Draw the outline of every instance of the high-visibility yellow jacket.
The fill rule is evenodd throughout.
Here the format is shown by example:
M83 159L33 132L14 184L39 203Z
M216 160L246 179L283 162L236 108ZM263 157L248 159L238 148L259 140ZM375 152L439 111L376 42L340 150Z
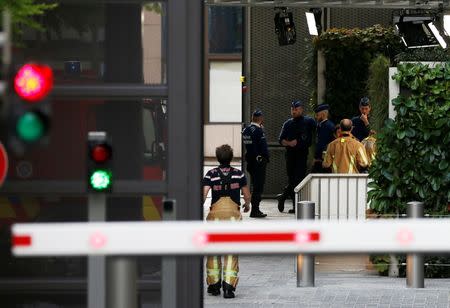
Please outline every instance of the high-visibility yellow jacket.
M375 158L376 154L376 138L372 136L369 136L364 139L360 142L364 145L366 152L366 153L368 160L369 166L371 166L372 162Z
M333 141L328 145L323 165L324 168L332 168L332 173L359 173L359 168L364 168L368 166L368 160L364 146L348 132L343 132L342 135Z

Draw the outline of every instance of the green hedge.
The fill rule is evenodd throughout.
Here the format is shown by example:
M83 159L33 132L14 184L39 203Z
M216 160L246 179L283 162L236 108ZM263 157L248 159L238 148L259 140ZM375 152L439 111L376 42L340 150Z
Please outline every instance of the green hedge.
M393 78L400 83L402 89L406 89L392 102L397 113L395 120L388 119L382 131L378 135L376 159L370 170L369 175L373 182L369 184L370 189L368 196L372 208L378 212L385 213L404 213L406 202L417 200L425 202L425 213L440 214L448 214L447 205L450 199L450 63L431 68L423 64L406 63L398 66L398 72Z
M367 96L366 83L368 76L368 71L371 61L379 54L383 54L389 56L398 53L401 49L401 43L393 28L385 28L379 25L363 29L329 29L314 40L315 47L322 50L324 54L326 62L326 71L325 75L326 83L326 87L325 102L330 103L330 111L334 120L338 121L343 118L347 118L357 114L358 110L359 99L363 96Z

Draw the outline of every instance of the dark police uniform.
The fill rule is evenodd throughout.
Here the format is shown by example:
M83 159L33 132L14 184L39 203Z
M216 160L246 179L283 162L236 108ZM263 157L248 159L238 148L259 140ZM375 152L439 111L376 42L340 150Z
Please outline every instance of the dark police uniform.
M352 122L353 128L351 134L352 132L352 135L360 141L361 141L367 137L369 136L370 130L370 126L368 125L366 126L359 116L356 116L352 118Z
M370 126L368 125L366 126L359 116L356 116L352 118L352 122L353 128L351 132L353 136L359 140L360 142L364 139L368 137L370 132ZM370 101L368 97L362 97L359 104L360 107L370 106Z
M289 141L296 139L298 144L294 147L285 146L286 150L285 156L286 162L286 167L288 178L288 185L284 188L284 192L278 196L278 209L282 212L284 209L284 200L288 197L292 197L294 208L289 212L293 213L295 210L294 199L294 188L303 180L306 175L308 150L312 142L312 135L316 126L315 120L307 116L299 116L301 117L288 119L283 125L279 138L279 143L282 144L282 140L285 139ZM291 103L293 107L303 106L299 101Z
M323 156L323 152L325 152L329 143L334 140L334 134L335 126L333 122L327 119L317 124L316 146L314 158L317 160L320 160L320 162L315 163L313 167L312 173L321 173L325 171L322 166ZM324 110L329 110L329 105L325 104L320 104L315 110L316 114L317 113Z
M252 188L251 205L252 203L250 217L259 218L267 216L261 212L259 208L259 205L261 201L261 195L264 188L266 173L266 166L269 159L269 154L265 134L261 126L256 123L252 123L244 129L242 133L243 142L246 150L245 157L247 164L247 171L250 173ZM255 111L252 115L261 116L263 115L260 111Z

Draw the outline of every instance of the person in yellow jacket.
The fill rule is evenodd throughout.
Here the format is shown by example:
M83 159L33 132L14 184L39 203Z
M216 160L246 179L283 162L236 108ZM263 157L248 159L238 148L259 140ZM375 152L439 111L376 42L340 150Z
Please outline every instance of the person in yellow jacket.
M366 152L368 160L368 162L369 168L375 158L376 154L376 136L375 138L376 132L373 130L371 130L368 137L365 138L360 142L364 145Z
M207 221L224 220L233 220L237 221L242 220L240 209L240 191L242 191L244 198L244 212L250 211L250 205L251 195L244 172L230 166L231 161L233 157L233 149L228 145L223 145L216 148L216 157L220 165L217 167L208 171L203 180L203 197L205 201L210 188L212 189L211 198L212 196L210 211L207 216ZM228 255L224 257L223 269L221 256L208 256L206 265L207 275L208 293L215 296L220 295L220 288L222 285L224 298L235 298L234 294L238 281L238 271L239 273L238 258L236 255ZM223 271L223 281L221 281L222 275Z
M352 136L351 132L352 128L352 121L349 119L343 119L340 123L341 133L340 137L331 142L328 146L323 163L324 168L331 168L332 173L360 173L360 170L367 168L369 164L365 149L362 143Z

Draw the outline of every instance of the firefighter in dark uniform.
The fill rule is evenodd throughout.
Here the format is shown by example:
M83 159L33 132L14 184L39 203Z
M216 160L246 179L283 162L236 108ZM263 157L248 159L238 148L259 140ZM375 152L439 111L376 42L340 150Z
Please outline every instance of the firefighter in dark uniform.
M315 117L317 124L316 146L314 158L314 163L312 173L322 173L326 171L322 168L323 157L329 143L334 140L335 124L328 119L329 113L328 115L329 105L327 104L322 104L317 106L315 110Z
M288 119L283 125L279 138L279 143L286 147L285 159L286 157L286 167L288 178L288 183L282 194L277 195L278 203L278 208L281 213L284 209L284 202L289 196L293 202L293 209L289 210L289 213L295 213L295 201L294 189L303 179L306 175L308 150L312 142L312 135L316 127L316 123L314 119L304 115L304 106L302 102L297 100L291 103L291 112L292 118Z
M369 116L371 109L370 101L368 97L363 97L360 101L359 106L359 110L361 114L360 116L356 116L352 118L352 123L353 127L352 132L353 136L361 142L361 141L369 136L370 130Z
M244 212L250 211L250 191L248 187L246 178L243 172L230 166L233 156L233 149L228 145L223 145L216 148L216 156L220 165L208 171L203 180L203 200L205 201L210 190L211 190L211 204L210 211L207 216L206 221L212 221L225 220L238 221L242 220L240 209L240 192L242 191L245 203L243 204ZM224 298L235 298L234 292L238 283L238 277L239 267L237 255L225 255L222 263L222 256L208 256L206 264L207 274L208 293L215 296L220 295L220 288L223 288Z
M252 208L250 215L253 218L263 218L268 215L263 213L259 210L259 205L261 201L261 196L264 187L266 174L266 166L269 160L269 154L265 134L262 126L263 120L263 115L261 110L255 110L252 115L252 122L242 131L242 136L246 151L245 158L247 165L247 171L249 172L251 180L252 194L251 200Z

